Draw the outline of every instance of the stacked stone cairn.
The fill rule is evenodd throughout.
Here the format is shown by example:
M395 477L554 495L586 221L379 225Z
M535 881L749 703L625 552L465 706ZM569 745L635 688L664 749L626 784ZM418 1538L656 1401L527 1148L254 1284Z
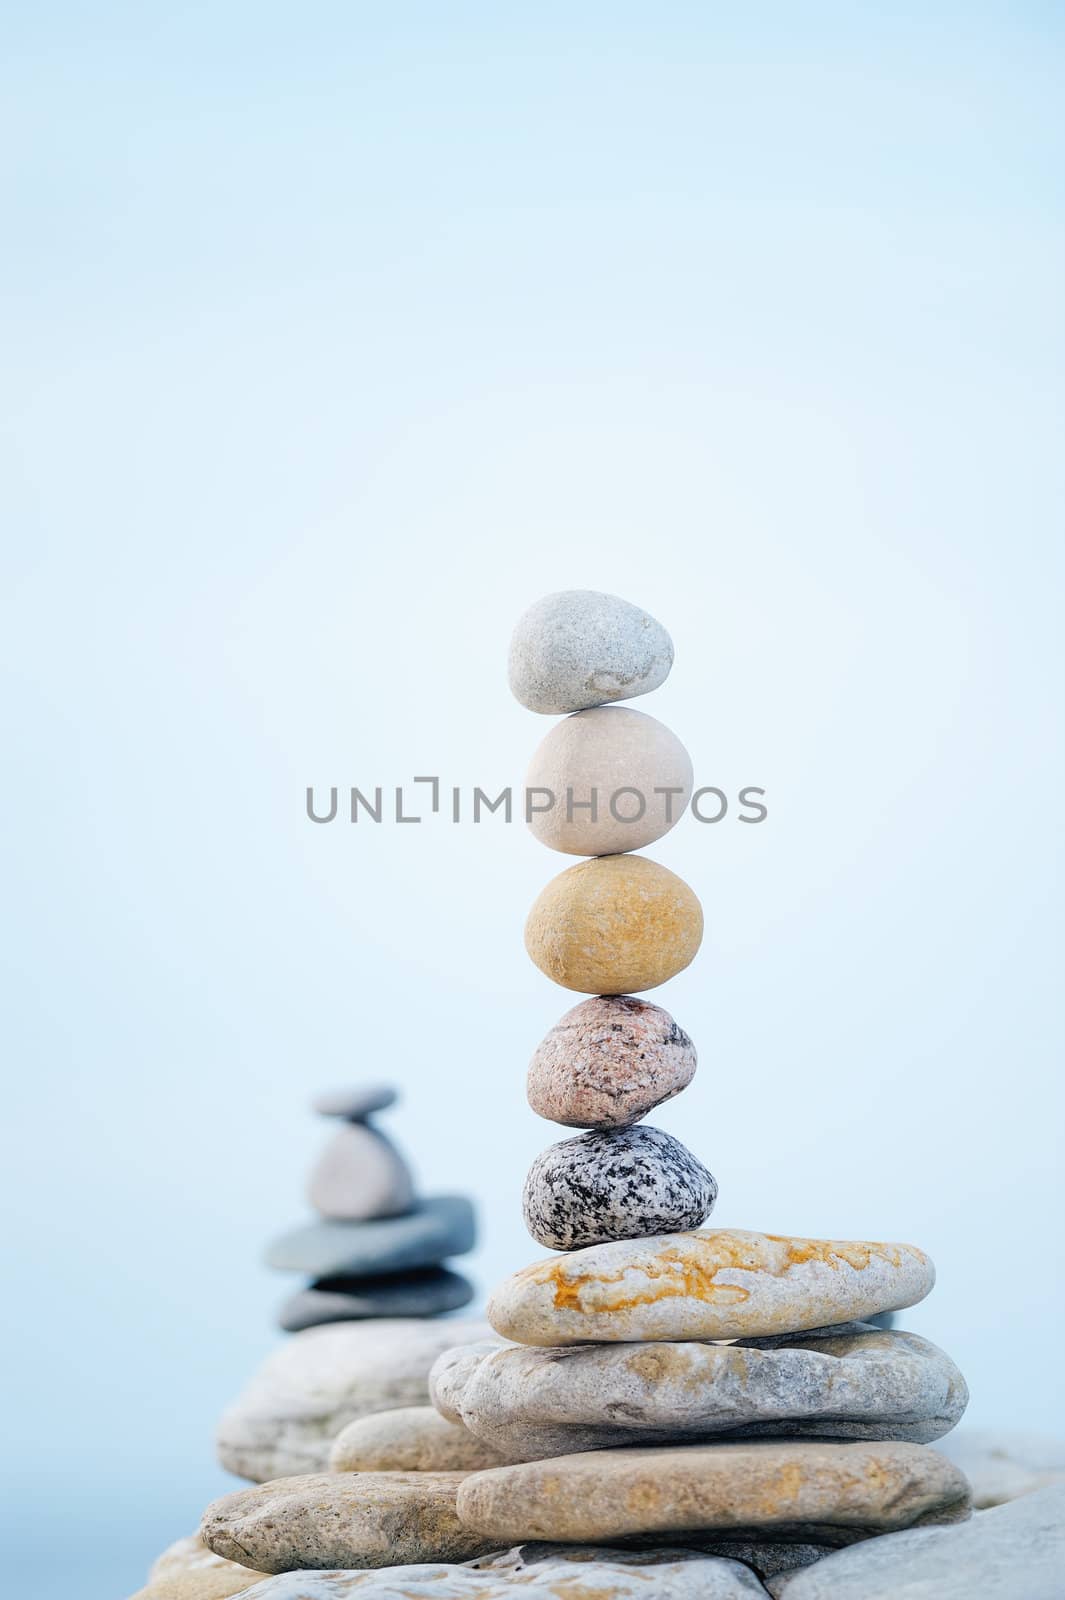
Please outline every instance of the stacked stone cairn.
M307 1198L318 1218L276 1239L267 1250L267 1264L276 1269L310 1274L310 1284L286 1300L279 1313L280 1327L291 1332L327 1323L377 1318L427 1317L458 1309L471 1301L474 1289L466 1278L442 1264L449 1258L469 1252L475 1244L475 1216L470 1200L455 1194L418 1199L408 1164L394 1144L370 1119L394 1104L399 1096L391 1086L374 1084L329 1091L316 1097L311 1106L318 1113L342 1124L320 1154L307 1183Z
M586 996L551 1031L532 1057L527 1092L536 1112L578 1132L545 1150L527 1176L523 1205L529 1232L554 1254L514 1274L490 1299L487 1327L458 1331L454 1348L441 1347L426 1382L431 1402L345 1417L335 1389L323 1395L320 1362L299 1379L299 1446L310 1454L332 1428L329 1473L305 1470L228 1496L207 1508L199 1537L165 1556L168 1575L198 1561L214 1587L148 1587L143 1600L188 1600L239 1593L251 1600L584 1600L765 1600L881 1600L901 1592L1013 1600L1001 1581L1003 1554L1028 1545L1026 1600L1056 1596L1059 1504L1055 1487L972 1520L966 1476L930 1443L954 1427L968 1400L964 1380L949 1358L924 1339L869 1320L917 1303L933 1286L932 1262L914 1245L819 1240L706 1227L718 1186L698 1157L643 1118L690 1085L697 1065L693 1042L664 1009L638 996L680 973L696 956L703 928L699 901L682 879L635 851L666 835L691 795L691 763L675 735L648 715L612 702L648 693L666 680L674 654L667 632L642 610L613 596L577 590L546 597L521 618L511 647L510 680L518 700L536 712L564 716L536 752L527 783L557 802L534 812L533 831L551 847L586 858L550 882L529 913L525 943L535 963L561 986ZM269 1389L270 1437L290 1426L292 1372ZM263 1424L263 1390L244 1408L243 1427ZM337 1330L316 1328L296 1338L323 1341ZM354 1372L344 1369L344 1406L351 1402Z
M934 1284L932 1261L913 1245L806 1239L703 1226L716 1201L717 1183L696 1155L643 1118L691 1084L697 1056L690 1038L665 1010L639 997L689 966L701 942L703 912L688 884L636 851L667 834L691 797L692 764L674 733L639 710L607 704L658 688L673 665L672 641L655 619L614 596L579 591L547 596L520 619L511 647L510 682L517 699L534 712L565 715L538 747L527 777L531 808L549 790L556 804L533 816L533 832L554 849L589 858L550 881L533 906L524 931L528 954L548 977L588 997L563 1016L532 1056L528 1100L539 1115L583 1132L549 1147L533 1164L524 1189L524 1221L538 1243L558 1253L515 1274L490 1299L487 1318L504 1343L448 1353L429 1379L437 1408L515 1462L467 1477L456 1498L462 1524L499 1545L537 1540L599 1545L635 1540L687 1545L738 1561L773 1584L838 1548L894 1530L963 1521L971 1515L965 1476L927 1444L953 1428L968 1401L964 1379L949 1358L921 1337L874 1326L867 1319L916 1303Z

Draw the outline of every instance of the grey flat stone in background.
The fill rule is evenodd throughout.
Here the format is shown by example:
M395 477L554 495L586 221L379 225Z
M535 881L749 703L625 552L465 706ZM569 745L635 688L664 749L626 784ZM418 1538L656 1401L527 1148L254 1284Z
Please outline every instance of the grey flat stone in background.
M449 1195L425 1198L407 1215L363 1222L319 1221L296 1229L274 1240L265 1254L266 1265L277 1269L301 1272L315 1278L338 1276L367 1276L435 1265L448 1257L467 1253L475 1244L475 1218L471 1202L465 1196Z
M590 590L568 590L547 595L524 611L513 632L509 648L508 677L512 693L527 709L546 714L563 714L646 694L664 683L673 663L673 643L663 626L638 607L612 594Z
M1009 1503L978 1514L961 1526L918 1529L886 1535L830 1555L816 1565L769 1581L771 1592L782 1600L1061 1600L1065 1593L1065 1484L1039 1490Z
M457 1343L481 1341L492 1333L485 1323L461 1319L425 1320L410 1319L339 1323L294 1334L271 1355L221 1419L217 1432L217 1453L221 1466L239 1476L258 1481L300 1473L326 1471L332 1441L354 1418L400 1406L420 1406L428 1403L428 1373L437 1357Z
M376 1112L386 1109L395 1104L399 1097L396 1089L386 1084L366 1084L338 1088L321 1092L312 1099L311 1104L313 1110L321 1115L335 1117L354 1122L361 1122Z
M371 1318L431 1317L459 1309L470 1303L474 1294L473 1286L461 1275L440 1266L408 1273L364 1278L340 1278L324 1279L292 1295L282 1306L279 1316L280 1327L288 1331L297 1331L323 1324Z

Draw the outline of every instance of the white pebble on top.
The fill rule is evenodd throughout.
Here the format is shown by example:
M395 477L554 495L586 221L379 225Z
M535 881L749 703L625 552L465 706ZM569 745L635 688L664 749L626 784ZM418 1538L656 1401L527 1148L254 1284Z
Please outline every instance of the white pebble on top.
M673 664L673 643L667 631L652 616L617 596L592 590L569 590L548 595L529 608L519 620L511 640L508 664L509 684L514 695L527 709L546 714L564 714L643 695L661 686Z

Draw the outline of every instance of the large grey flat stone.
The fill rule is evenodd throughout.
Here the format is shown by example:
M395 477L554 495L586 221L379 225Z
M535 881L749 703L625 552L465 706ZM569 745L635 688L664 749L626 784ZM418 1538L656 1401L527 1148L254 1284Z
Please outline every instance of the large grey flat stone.
M244 1600L766 1600L767 1592L751 1570L735 1562L681 1549L633 1551L596 1548L525 1546L464 1564L402 1565L379 1571L346 1571L292 1574L267 1580L246 1591Z
M682 1342L574 1346L556 1349L515 1346L481 1349L479 1360L441 1357L430 1374L430 1394L480 1438L513 1459L536 1459L625 1444L650 1444L711 1437L781 1437L897 1439L926 1443L947 1433L964 1411L968 1393L961 1373L942 1351L917 1335L868 1329L846 1336L772 1341L773 1348Z
M1065 1484L1039 1490L1002 1506L979 1513L963 1525L892 1533L832 1554L812 1567L770 1581L771 1592L783 1600L1061 1600L1065 1593Z

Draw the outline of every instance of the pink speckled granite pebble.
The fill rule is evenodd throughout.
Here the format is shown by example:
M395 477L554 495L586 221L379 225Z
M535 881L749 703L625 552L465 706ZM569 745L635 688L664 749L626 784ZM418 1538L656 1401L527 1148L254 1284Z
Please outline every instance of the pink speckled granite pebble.
M663 1008L628 995L593 997L570 1009L547 1035L534 1054L528 1070L527 1090L530 1107L541 1116L566 1126L594 1129L622 1128L638 1121L657 1105L675 1096L688 1085L694 1075L697 1057L692 1041Z

